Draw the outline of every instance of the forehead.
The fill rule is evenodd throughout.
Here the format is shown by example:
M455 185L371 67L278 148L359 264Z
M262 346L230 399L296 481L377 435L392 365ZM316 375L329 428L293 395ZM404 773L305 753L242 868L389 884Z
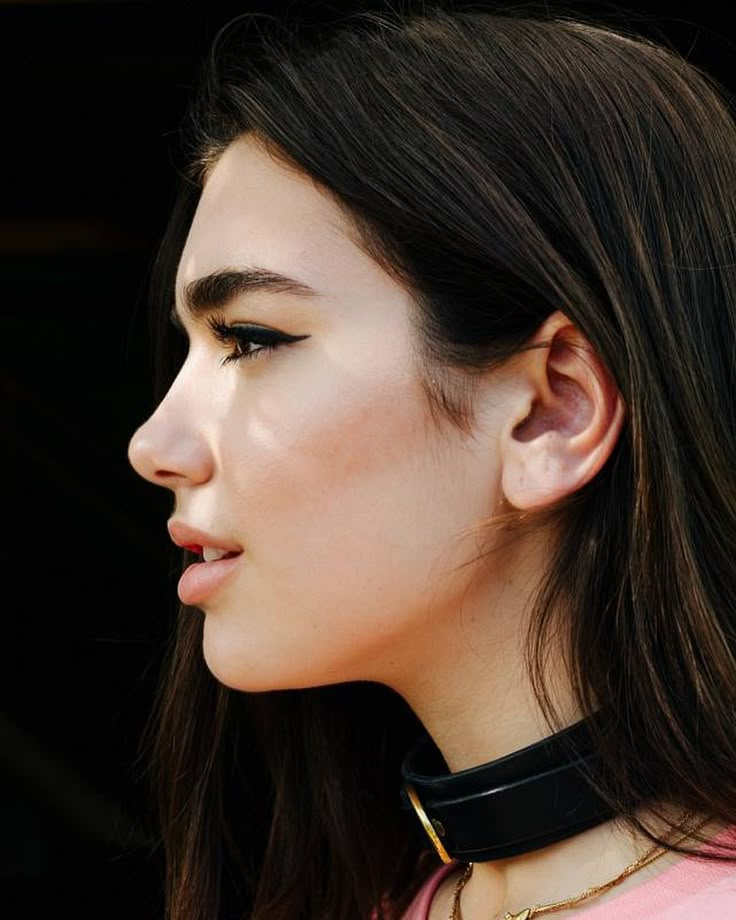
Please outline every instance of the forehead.
M349 267L353 260L361 260L361 253L349 238L344 216L334 202L308 178L291 171L271 158L257 143L247 138L239 138L230 144L213 168L205 184L186 240L177 275L177 292L192 279L227 265L247 264L263 264L286 273L307 274L315 286L319 286L322 276L340 266Z

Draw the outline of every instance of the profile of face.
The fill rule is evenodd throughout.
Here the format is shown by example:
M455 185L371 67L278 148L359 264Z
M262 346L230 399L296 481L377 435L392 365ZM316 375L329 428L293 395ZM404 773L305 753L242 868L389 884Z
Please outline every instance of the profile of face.
M280 165L246 135L227 147L205 183L179 263L176 281L176 306L189 338L188 356L162 402L130 438L129 461L141 476L175 494L173 518L243 549L227 578L196 605L203 613L203 654L209 670L226 686L249 691L315 686L354 680L374 680L395 686L426 669L458 632L457 617L478 567L463 566L478 545L456 536L494 513L501 496L501 471L495 443L506 420L501 386L473 436L433 424L414 364L411 297L350 239L340 209L314 183ZM205 321L185 312L187 284L214 271L254 266L290 276L315 289L316 296L256 289L241 293L219 311L228 324L250 324L295 339L269 350L252 344L240 360L223 361L235 348L219 340ZM483 591L497 595L509 572L483 573Z

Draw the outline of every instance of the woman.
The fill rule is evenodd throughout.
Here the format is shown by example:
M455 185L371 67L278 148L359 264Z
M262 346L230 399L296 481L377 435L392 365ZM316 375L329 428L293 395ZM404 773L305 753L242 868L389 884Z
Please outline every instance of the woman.
M736 915L736 579L734 571L736 523L736 127L716 82L670 50L635 35L585 21L435 6L418 14L360 14L323 41L260 31L261 55L235 19L218 35L181 132L186 170L152 279L161 357L156 410L132 436L128 455L135 470L175 499L168 532L184 553L176 640L146 737L167 869L167 918L245 917L260 920L388 918L487 920L498 917L675 918Z

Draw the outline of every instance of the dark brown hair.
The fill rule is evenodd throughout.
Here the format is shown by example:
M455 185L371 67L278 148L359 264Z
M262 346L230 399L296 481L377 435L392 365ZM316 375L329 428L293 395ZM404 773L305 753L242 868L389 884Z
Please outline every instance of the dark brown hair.
M502 13L436 4L415 12L360 13L320 36L252 15L233 18L217 35L180 130L183 164L176 200L154 269L151 289L158 355L157 399L162 398L185 356L168 325L176 267L207 172L232 140L249 131L279 161L321 185L349 218L359 245L412 294L416 312L418 368L433 419L467 429L473 422L475 378L519 352L550 313L560 308L584 334L616 381L626 407L625 426L607 463L592 481L552 509L501 521L512 530L556 522L561 536L534 602L527 651L528 668L551 729L562 725L544 687L544 657L553 630L563 629L567 663L580 709L602 715L595 739L605 767L600 786L624 821L650 836L634 813L643 802L665 802L736 824L736 133L723 88L672 49L623 28L517 8ZM202 617L182 608L154 709L142 742L156 808L154 828L166 856L166 919L365 920L385 893L400 913L438 860L399 801L400 761L424 728L402 699L387 687L367 682L253 694L234 692L218 683L202 661Z

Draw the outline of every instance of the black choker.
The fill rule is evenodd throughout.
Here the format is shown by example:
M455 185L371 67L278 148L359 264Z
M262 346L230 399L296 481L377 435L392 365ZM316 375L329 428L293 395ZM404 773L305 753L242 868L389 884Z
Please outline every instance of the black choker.
M609 820L614 814L585 778L586 771L595 775L599 763L587 729L587 721L583 720L551 736L490 762L453 773L448 772L447 764L428 733L406 755L401 768L403 784L401 790L402 808L414 810L431 842L443 861L483 862L513 856L543 847Z

